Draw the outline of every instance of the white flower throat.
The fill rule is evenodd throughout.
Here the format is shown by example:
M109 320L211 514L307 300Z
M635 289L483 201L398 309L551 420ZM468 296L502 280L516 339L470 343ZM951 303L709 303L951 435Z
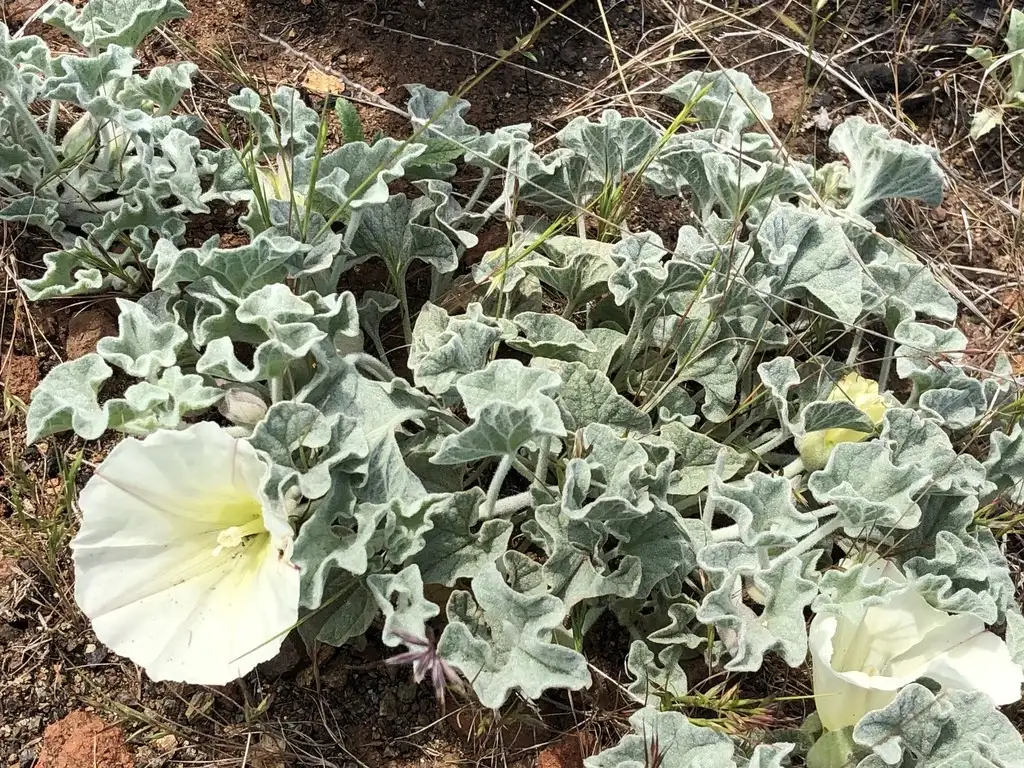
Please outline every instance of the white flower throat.
M242 547L248 539L268 532L261 518L256 518L246 524L241 526L233 526L223 530L217 535L217 545L213 551L213 556L219 556L226 550Z

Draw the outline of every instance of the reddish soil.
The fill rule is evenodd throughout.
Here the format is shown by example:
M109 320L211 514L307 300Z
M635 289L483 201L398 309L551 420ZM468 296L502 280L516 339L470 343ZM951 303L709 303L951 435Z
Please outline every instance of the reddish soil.
M134 768L133 754L126 746L124 734L121 728L109 726L95 714L81 710L76 710L63 719L48 726L45 730L36 768L85 768L92 766L107 768Z

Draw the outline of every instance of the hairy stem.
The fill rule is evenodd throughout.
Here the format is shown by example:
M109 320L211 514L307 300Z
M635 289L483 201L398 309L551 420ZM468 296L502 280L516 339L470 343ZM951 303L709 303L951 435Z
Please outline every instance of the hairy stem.
M488 167L483 170L481 178L464 207L465 212L471 212L479 200L489 183L494 173L494 167Z
M481 516L488 519L494 517L497 503L501 488L512 466L513 456L509 454L505 454L501 459L496 469L488 490L485 508L487 513Z
M362 208L352 209L350 217L345 229L343 242L347 246L351 246L358 228L362 215Z
M887 338L878 382L880 394L885 392L889 374L894 355L895 339L891 337Z

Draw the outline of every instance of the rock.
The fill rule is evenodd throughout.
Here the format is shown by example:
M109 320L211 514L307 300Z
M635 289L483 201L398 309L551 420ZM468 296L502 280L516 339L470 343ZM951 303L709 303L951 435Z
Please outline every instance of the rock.
M61 720L51 724L45 729L38 762L35 768L81 768L85 766L102 766L106 768L134 768L133 756L126 746L124 734L121 728L109 726L95 714L77 709Z
M97 342L104 337L116 335L118 331L116 320L105 310L98 307L93 307L73 316L69 321L66 348L68 360L74 360L95 351Z
M10 354L12 355L0 357L0 364L2 368L0 372L0 382L7 393L27 404L39 380L39 373L36 358L26 355Z
M583 768L584 758L589 752L592 745L593 739L583 734L576 733L565 736L561 741L544 749L538 756L535 768Z
M91 666L95 666L100 664L106 659L108 652L106 648L101 644L96 644L90 643L85 647L84 658L86 665Z
M278 654L273 658L261 664L257 668L261 678L266 682L271 682L296 672L302 665L306 658L297 636L289 634L285 639Z

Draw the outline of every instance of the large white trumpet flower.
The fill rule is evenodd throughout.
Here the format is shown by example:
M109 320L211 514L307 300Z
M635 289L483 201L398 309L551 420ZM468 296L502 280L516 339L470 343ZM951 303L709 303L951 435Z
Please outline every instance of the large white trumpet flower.
M213 685L227 684L276 654L288 629L298 621L299 571L290 561L294 533L287 518L262 506L258 490L266 467L251 446L208 421L177 431L160 430L140 441L131 437L118 444L96 470L80 496L81 528L71 545L75 564L75 597L102 643L143 667L151 679Z
M856 725L866 713L886 707L903 687L925 676L949 689L982 691L1000 706L1020 700L1024 671L1012 660L1005 642L987 630L983 621L969 614L952 615L931 606L911 587L891 593L882 603L866 607L861 603L849 603L836 613L818 613L812 620L808 639L812 656L815 703L823 726L833 731ZM907 580L893 563L878 559L867 566L872 570L871 582L883 576L904 585Z

